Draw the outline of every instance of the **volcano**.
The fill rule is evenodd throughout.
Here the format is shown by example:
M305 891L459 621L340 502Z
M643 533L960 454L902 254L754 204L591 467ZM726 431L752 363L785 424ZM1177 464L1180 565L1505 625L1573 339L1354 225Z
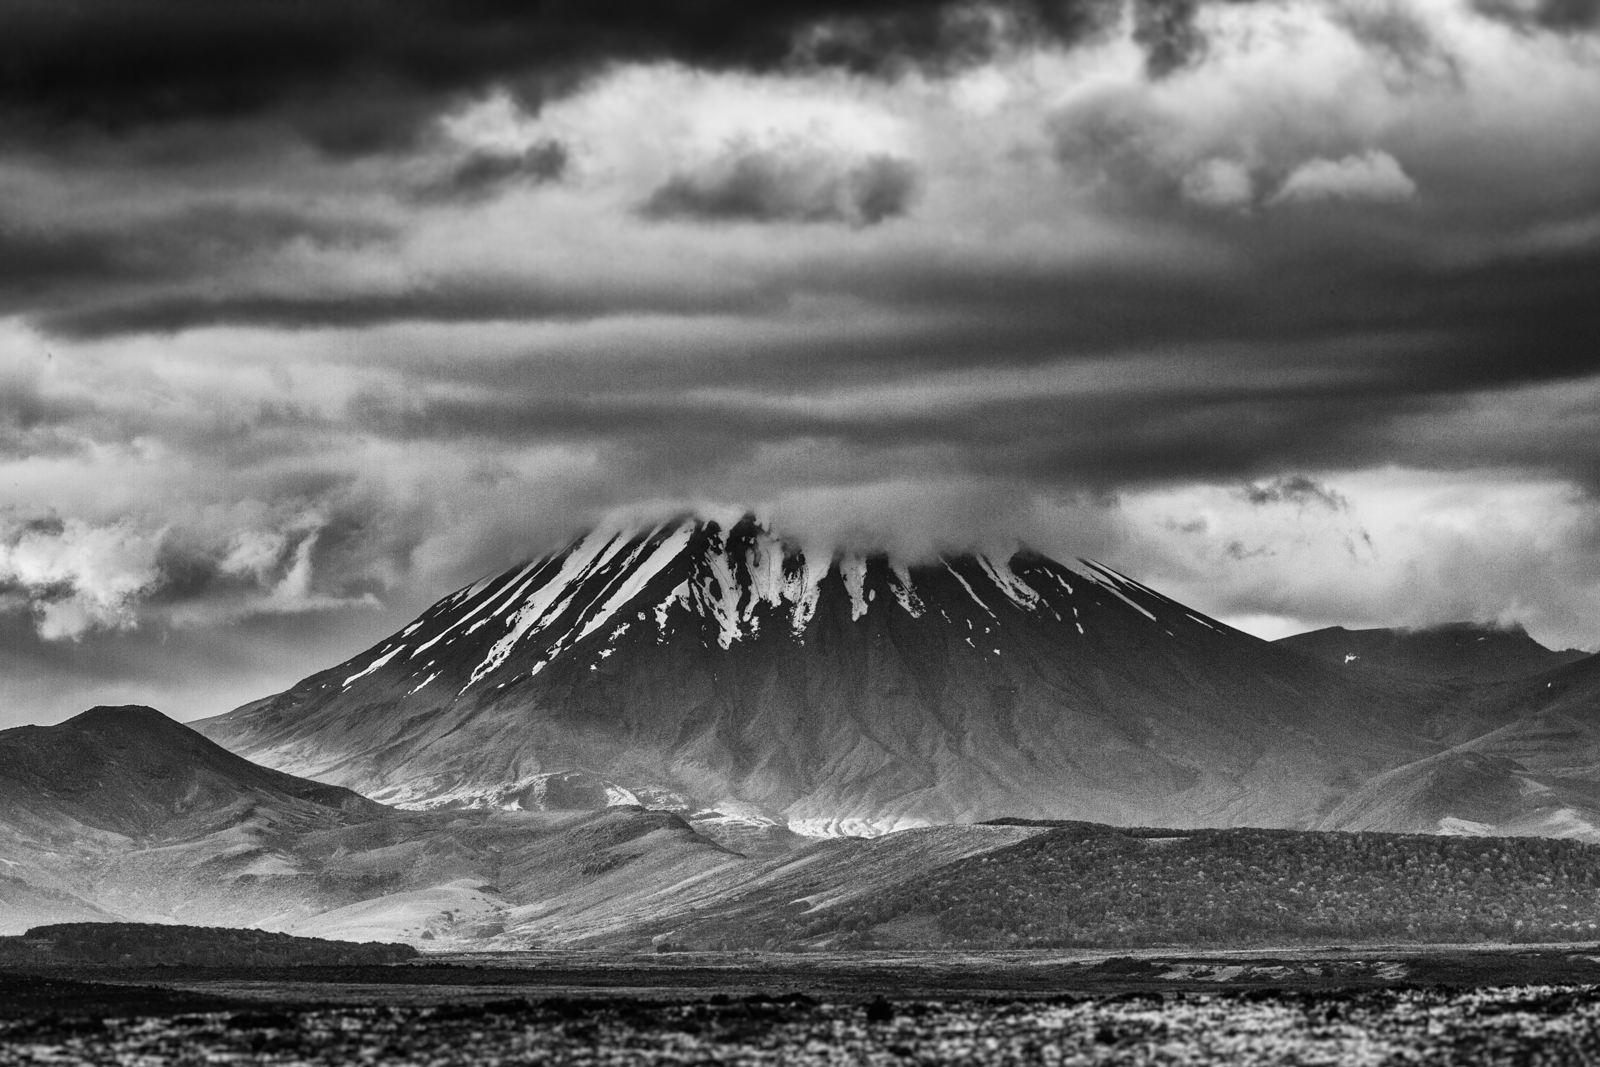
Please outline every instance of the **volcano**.
M827 835L1014 816L1170 826L1311 826L1373 774L1440 751L1422 735L1418 716L1382 688L1338 668L1244 634L1095 562L1062 563L1037 553L949 555L908 565L884 555L806 553L751 517L730 525L689 517L642 529L592 531L559 550L452 592L395 635L286 691L194 726L216 742L261 764L404 807L577 808L636 803L683 812L701 826Z

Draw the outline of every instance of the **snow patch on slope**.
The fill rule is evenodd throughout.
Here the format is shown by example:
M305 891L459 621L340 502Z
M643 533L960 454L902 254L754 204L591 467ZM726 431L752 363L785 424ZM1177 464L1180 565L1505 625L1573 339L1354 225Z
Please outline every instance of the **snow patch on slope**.
M676 604L688 607L690 593L687 579L674 588L661 603L655 607L654 612L658 634L658 638L663 638L667 631L668 613L671 607Z
M377 671L390 661L397 654L402 650L402 646L397 646L375 660L362 670L346 678L342 685L344 689L348 689L352 683Z
M926 611L926 606L914 589L909 570L904 563L896 561L892 565L893 580L890 584L891 591L903 608L914 618L920 618Z
M596 810L603 807L638 806L642 803L637 793L617 783L581 772L563 771L544 771L523 775L513 780L489 784L468 782L440 791L438 781L409 783L384 792L382 802L401 809L418 811L468 809L511 811L526 810ZM576 805L553 803L555 793L573 778L578 778L585 797L593 794L595 798Z
M752 601L749 610L753 611L756 604L766 603L774 607L780 606L785 600L786 590L784 574L784 562L785 552L783 544L765 531L759 531L746 555L746 570L749 578Z
M842 578L851 602L851 618L854 622L868 613L868 602L864 593L866 570L866 559L857 555L842 556L839 564Z
M697 590L702 608L718 625L718 643L725 650L743 634L739 612L740 590L727 549L727 531L722 531L707 560L711 572L701 583Z
M832 566L827 561L819 565L802 555L798 556L799 568L793 575L786 573L784 584L784 599L794 605L791 617L791 633L796 636L802 635L815 613L819 599L821 582Z
M1025 610L1033 611L1040 605L1041 599L1038 593L1011 570L1008 562L1004 560L994 560L984 555L979 555L977 559L980 565L991 580L1012 603Z

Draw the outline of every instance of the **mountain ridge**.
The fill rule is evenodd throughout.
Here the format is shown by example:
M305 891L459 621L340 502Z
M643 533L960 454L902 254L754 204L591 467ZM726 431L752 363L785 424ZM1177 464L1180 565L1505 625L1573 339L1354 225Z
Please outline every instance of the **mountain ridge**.
M1511 681L1583 659L1589 654L1577 649L1552 650L1537 642L1519 624L1506 627L1464 622L1417 628L1378 628L1354 630L1334 626L1281 638L1275 644L1355 672L1435 682L1468 682L1476 684Z

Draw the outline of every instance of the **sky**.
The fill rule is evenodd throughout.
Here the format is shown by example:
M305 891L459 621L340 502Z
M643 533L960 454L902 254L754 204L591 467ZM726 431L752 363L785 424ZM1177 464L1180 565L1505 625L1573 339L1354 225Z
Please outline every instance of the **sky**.
M1520 625L1551 647L1600 647L1600 0L1017 0L1009 2L630 0L12 0L0 7L0 726L58 721L97 703L146 702L182 719L218 714L354 655L466 581L558 546L588 526L698 509L754 509L793 537L920 556L972 547L1092 557L1264 638L1322 626Z

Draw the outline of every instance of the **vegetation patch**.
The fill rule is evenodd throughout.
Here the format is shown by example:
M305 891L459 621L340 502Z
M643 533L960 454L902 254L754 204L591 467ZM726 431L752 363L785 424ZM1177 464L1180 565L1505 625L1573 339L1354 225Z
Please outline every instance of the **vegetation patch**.
M505 1001L471 1008L377 1007L321 1008L290 1012L94 1020L39 1018L0 1023L0 1065L52 1063L425 1063L446 1067L499 1063L570 1063L628 1065L715 1063L796 1065L957 1063L974 1065L1172 1063L1234 1067L1275 1067L1284 1063L1458 1065L1582 1064L1600 1062L1600 1005L1589 987L1536 986L1472 991L1417 989L1299 993L1124 995L1023 1002L1001 998L928 1002L916 1000L831 1001L714 998L685 1004L617 1000Z
M34 927L18 937L0 937L0 966L189 966L193 967L336 966L380 965L404 962L419 956L414 948L400 944L339 942L257 930L132 923L96 923L88 922Z
M1158 947L1164 945L1237 945L1387 940L1446 943L1573 941L1600 939L1600 846L1540 838L1482 838L1243 829L1186 831L1123 829L1084 823L1063 823L1043 834L1003 849L957 861L872 895L816 914L792 917L780 940L799 942L829 941L838 947L871 946L883 932L898 944L915 924L932 922L944 943L963 947Z

